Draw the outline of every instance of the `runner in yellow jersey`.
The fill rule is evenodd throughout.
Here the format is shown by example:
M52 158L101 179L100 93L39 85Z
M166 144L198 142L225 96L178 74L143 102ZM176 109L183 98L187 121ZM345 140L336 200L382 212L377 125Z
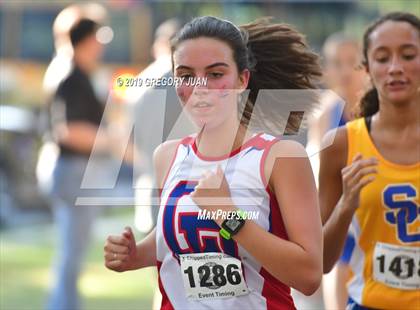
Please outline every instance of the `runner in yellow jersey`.
M339 257L349 228L354 235L356 242L350 263L354 275L348 284L349 300L347 309L420 309L420 148L420 20L410 13L391 13L378 20L367 29L364 36L363 49L366 69L370 76L373 87L362 100L362 117L338 129L333 145L322 151L320 170L320 201L324 226L324 272L328 272ZM326 135L326 140L330 139L333 132Z

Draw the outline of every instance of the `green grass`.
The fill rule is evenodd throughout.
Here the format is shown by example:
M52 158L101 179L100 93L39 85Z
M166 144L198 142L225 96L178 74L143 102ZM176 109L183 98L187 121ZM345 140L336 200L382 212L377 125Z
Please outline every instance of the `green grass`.
M30 232L20 233L24 236L28 236L28 240L14 237L13 232L7 232L6 236L2 236L0 247L0 309L5 310L44 309L49 290L53 279L51 268L54 252L52 238L47 231L35 233L36 237L30 236ZM105 268L103 264L103 240L95 240L88 253L84 271L79 282L79 287L83 300L84 309L92 310L117 309L126 310L151 309L154 290L157 284L157 273L155 267L142 270L123 273L115 273ZM42 240L34 240L38 238Z

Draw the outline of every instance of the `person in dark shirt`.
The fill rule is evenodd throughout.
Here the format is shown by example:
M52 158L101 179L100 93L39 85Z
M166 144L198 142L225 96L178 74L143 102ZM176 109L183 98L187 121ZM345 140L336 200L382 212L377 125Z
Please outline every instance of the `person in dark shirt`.
M96 39L95 34L99 25L92 20L82 19L79 23L75 24L72 29L70 35L74 50L73 68L69 75L59 86L51 107L51 113L54 136L60 147L61 154L66 155L89 155L91 151L95 138L99 139L94 147L98 147L102 150L106 151L109 145L106 136L97 137L97 130L100 124L104 110L104 105L97 98L90 80L89 75L96 69L99 60L102 54L103 46Z
M93 146L103 154L102 169L97 169L93 177L99 179L107 178L107 170L105 165L109 160L108 154L113 140L104 133L98 131L104 111L104 106L97 98L90 80L89 76L97 66L103 50L103 45L96 40L96 33L99 27L97 23L88 19L81 19L70 29L70 37L74 52L73 57L73 68L67 77L60 83L50 106L51 124L51 129L55 141L59 147L60 154L54 168L52 179L51 195L53 202L53 212L58 231L58 253L54 283L47 307L52 310L68 309L75 310L80 308L77 282L88 243L91 228L98 211L98 207L75 205L76 198L80 196L90 196L94 193L81 189L81 183Z
M65 108L65 121L70 130L75 129L76 134L79 129L88 131L96 136L96 131L101 122L104 110L104 105L100 103L95 94L87 74L76 64L70 75L59 87L57 93L58 104L63 104ZM62 155L89 155L91 147L87 141L81 145L80 141L84 138L74 140L69 137L62 135L58 141Z

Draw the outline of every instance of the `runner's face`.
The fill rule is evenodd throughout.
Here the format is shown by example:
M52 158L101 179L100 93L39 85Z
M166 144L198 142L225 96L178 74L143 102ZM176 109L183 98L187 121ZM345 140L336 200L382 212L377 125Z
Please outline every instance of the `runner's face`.
M177 86L176 90L182 104L188 114L196 125L201 128L205 125L207 129L216 127L228 119L237 119L237 103L238 93L245 89L248 81L249 73L246 69L243 73L239 75L236 64L233 58L233 52L229 45L219 40L211 38L201 37L199 38L183 41L177 48L173 55L174 69L174 75L178 78L184 78L183 83ZM192 85L191 81L200 83Z
M420 34L413 26L406 22L401 22L387 21L379 26L371 33L368 54L368 69L373 83L377 89L380 97L388 101L397 103L410 101L419 96L420 78Z

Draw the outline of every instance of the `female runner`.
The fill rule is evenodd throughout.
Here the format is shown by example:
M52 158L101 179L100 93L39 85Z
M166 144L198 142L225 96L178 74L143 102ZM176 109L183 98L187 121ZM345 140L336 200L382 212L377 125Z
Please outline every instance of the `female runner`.
M319 287L322 272L322 230L316 190L309 162L303 147L296 142L280 140L271 134L254 132L248 127L259 89L304 89L313 88L312 80L320 74L316 56L308 50L301 35L287 26L261 20L238 28L229 21L207 16L197 18L186 24L172 42L174 76L182 78L207 78L207 84L194 86L184 83L176 88L182 106L198 128L198 134L176 141L165 142L156 149L154 156L156 174L161 190L161 205L156 228L144 239L136 245L133 233L129 228L119 236L110 236L105 245L105 266L117 272L157 265L162 296L162 309L295 309L290 293L291 286L309 296ZM248 89L250 93L242 114L238 112L243 93ZM260 112L263 117L270 117L272 107L261 102ZM245 211L257 211L257 218L248 219ZM211 218L200 218L200 214L210 214Z
M339 128L333 145L321 151L320 180L320 201L324 226L324 272L329 272L341 253L348 229L353 233L356 242L350 262L350 266L354 275L348 285L349 300L348 309L418 309L420 302L418 293L420 280L420 221L419 213L420 165L419 161L420 125L420 20L410 13L390 13L373 23L364 33L363 48L365 66L374 87L362 99L362 117L346 124L346 127Z

